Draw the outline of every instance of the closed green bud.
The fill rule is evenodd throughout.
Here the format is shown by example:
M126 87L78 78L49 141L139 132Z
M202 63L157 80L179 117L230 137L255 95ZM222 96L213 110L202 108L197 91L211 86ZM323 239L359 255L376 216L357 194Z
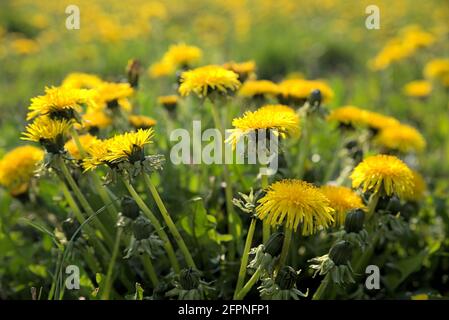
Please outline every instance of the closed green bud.
M345 222L344 226L347 233L356 233L360 232L363 228L364 221L365 217L365 212L361 209L355 209L353 210L352 210L346 215Z
M123 215L133 220L134 220L139 217L140 211L140 210L136 202L133 198L126 196L122 199L121 204L121 211Z
M284 233L282 232L276 232L271 235L266 244L264 252L269 254L273 257L274 257L280 254L282 247L284 239Z
M181 287L185 290L188 290L197 289L200 283L200 273L199 271L192 268L187 268L189 269L184 269L180 271L179 278L180 283Z
M313 106L318 106L321 104L322 98L322 94L320 90L316 89L312 91L309 97L309 103Z
M337 266L346 264L351 260L352 256L352 248L351 244L347 241L339 241L330 249L329 253L329 257Z
M289 290L293 288L296 283L297 278L298 274L297 273L292 267L288 266L284 266L279 272L276 278L276 285L277 283L281 290Z
M133 233L136 239L139 240L147 239L150 237L152 230L152 226L149 220L148 220L140 215L133 223Z
M397 212L401 211L401 203L398 197L396 196L392 196L389 201L387 207L387 211L388 209L389 213L394 214L399 213Z

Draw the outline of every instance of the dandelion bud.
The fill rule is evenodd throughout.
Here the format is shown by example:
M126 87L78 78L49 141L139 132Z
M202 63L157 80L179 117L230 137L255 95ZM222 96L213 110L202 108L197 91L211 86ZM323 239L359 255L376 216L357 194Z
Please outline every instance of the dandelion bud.
M392 196L389 200L387 207L387 209L391 214L395 214L400 211L401 211L401 203L398 197L396 196Z
M293 288L296 283L297 277L297 273L292 267L288 266L284 266L279 272L276 278L276 285L277 283L281 290L289 290Z
M133 198L126 196L122 199L121 204L121 211L123 215L133 220L134 220L139 217L140 211L140 210L137 204Z
M351 140L349 141L345 144L345 148L349 150L351 150L357 147L358 145L358 144L357 140Z
M354 209L349 212L346 216L345 221L345 225L344 225L346 233L356 233L360 232L363 228L364 221L365 217L365 214L363 210L359 209Z
M198 287L200 283L200 272L197 270L190 268L186 269L182 269L179 275L179 280L181 285L184 290L190 290L198 288Z
M141 216L134 221L133 226L133 233L136 239L139 240L147 239L151 236L152 227L151 223L145 218Z
M131 86L131 87L136 88L138 87L139 78L141 70L141 62L135 59L132 59L128 61L128 64L126 70L128 81Z
M71 218L68 218L62 222L62 229L67 239L70 240L78 229L80 225L79 223ZM75 239L79 237L80 233L79 232L75 238Z
M309 103L313 106L320 106L320 105L322 101L322 94L320 90L316 89L312 91L309 97Z
M347 263L351 260L352 256L352 249L351 244L347 241L339 241L330 249L329 253L329 257L337 266L346 264Z
M114 100L107 101L107 108L111 110L115 110L118 109L119 106L118 101L117 99L112 99Z
M267 242L265 246L265 253L267 253L274 257L280 254L284 239L284 233L282 232L276 232L271 235Z

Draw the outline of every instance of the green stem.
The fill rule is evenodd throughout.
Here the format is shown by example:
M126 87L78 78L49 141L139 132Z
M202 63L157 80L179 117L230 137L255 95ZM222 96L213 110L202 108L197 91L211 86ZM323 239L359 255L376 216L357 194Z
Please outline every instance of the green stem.
M95 212L90 205L87 200L84 196L73 178L70 173L62 157L58 158L61 170L70 187L83 208L89 216L95 216ZM109 233L101 222L97 217L94 217L94 221L97 226L103 235L106 241L111 248L113 247L113 240Z
M300 144L298 163L298 173L297 175L298 179L302 179L304 175L305 171L306 159L307 161L309 151L310 143L310 137L311 121L306 114L304 114L303 119L303 127L301 135Z
M154 200L162 215L164 220L183 254L187 264L190 267L196 269L196 266L190 253L181 235L173 221L164 204L156 188L153 183L152 183L148 174L144 172L143 175L144 181L146 185L149 189Z
M380 198L380 193L378 192L374 192L370 197L368 202L367 209L367 221L369 221L372 217L375 211L375 209Z
M171 264L176 274L180 272L180 267L175 254L174 250L170 241L166 233L156 217L153 213L144 202L135 190L133 186L124 178L122 177L122 181L128 190L130 194L136 202L139 207L148 218L153 225L162 241L164 242L164 247L166 251Z
M235 227L234 213L233 200L233 196L232 185L230 176L228 166L224 160L223 162L223 176L225 183L225 198L226 206L228 221L228 230L232 235L237 245L241 242L236 232ZM219 111L216 105L210 100L211 111L215 125L219 130L222 136L222 152L224 153L225 149L225 145L224 141L225 137L225 133L220 117ZM235 252L235 247L231 245L230 255L233 256ZM223 160L223 153L222 158Z
M289 228L285 227L285 235L284 239L281 253L279 261L277 268L277 272L279 271L281 267L285 265L288 256L293 232L291 228Z
M266 244L271 234L271 227L269 223L265 220L263 220L263 243ZM266 175L261 175L261 186L263 190L267 188L269 184L268 181L268 176Z
M263 270L262 265L260 265L252 276L245 285L240 291L234 298L234 300L243 300L243 299L251 289L257 281L258 281L262 271Z
M321 300L326 296L324 295L327 290L329 284L331 280L330 274L328 272L317 289L315 293L312 298L312 300Z
M325 183L329 181L333 176L338 164L341 157L340 156L341 150L344 144L344 140L341 136L340 138L337 147L334 153L333 153L331 162L329 166L327 166L327 169L324 176L323 181Z
M109 252L104 246L102 242L98 241L98 239L95 235L95 232L91 229L90 225L86 225L84 228L89 237L89 241L103 259L103 261L107 261L109 258ZM74 214L79 223L83 224L86 220L83 215L75 200L69 190L66 184L63 181L62 186L62 190L66 199L66 200Z
M244 250L242 255L241 262L238 279L236 287L234 294L234 299L235 299L239 291L242 289L246 274L248 260L249 256L249 252L251 248L252 241L257 221L257 219L253 217L250 224L245 244Z
M111 290L113 281L113 273L118 253L120 245L122 230L122 228L118 228L115 241L111 259L109 264L105 281L105 285L104 290L102 296L101 295L102 300L108 300L110 295Z
M144 255L144 256L142 259L142 261L144 268L148 275L153 286L153 288L155 288L159 285L159 281L155 270L150 258L148 255Z

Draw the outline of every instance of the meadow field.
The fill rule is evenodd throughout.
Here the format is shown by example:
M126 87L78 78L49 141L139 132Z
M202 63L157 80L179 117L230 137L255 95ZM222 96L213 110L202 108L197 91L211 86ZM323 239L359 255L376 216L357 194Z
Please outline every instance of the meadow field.
M47 0L2 0L0 10L0 300L123 300L196 300L447 299L449 295L449 3L445 0L350 1L336 0Z

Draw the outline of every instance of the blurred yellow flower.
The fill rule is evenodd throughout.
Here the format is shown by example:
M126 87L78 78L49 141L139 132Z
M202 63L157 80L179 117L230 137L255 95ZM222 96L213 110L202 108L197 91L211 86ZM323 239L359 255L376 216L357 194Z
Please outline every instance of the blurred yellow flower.
M81 155L76 143L74 139L73 138L66 142L65 146L64 146L66 150L74 159L81 160ZM88 149L98 140L96 137L89 134L87 134L79 136L79 141L84 151Z
M296 79L287 79L278 84L280 94L283 98L288 99L304 100L309 97L313 90L320 90L323 98L323 102L327 102L333 98L334 94L333 90L324 81L316 80Z
M441 59L434 59L430 61L425 65L424 70L424 75L426 78L435 79L443 79L444 77L449 75L449 59L445 59L439 58Z
M357 209L364 209L365 207L360 196L355 192L352 189L342 186L327 185L320 187L320 191L328 198L330 202L330 206L335 210L334 222L337 226L344 224L345 219L347 214L350 210Z
M415 97L420 98L429 96L432 90L432 85L429 81L423 80L415 80L417 81L412 81L408 83L403 87L403 91L405 95L412 97Z
M181 83L179 89L180 95L185 96L194 93L200 97L204 97L213 92L218 92L224 94L228 93L228 91L234 91L238 89L241 84L236 73L216 65L209 65L183 72L181 75Z
M20 39L16 39L11 42L11 46L12 50L18 54L22 55L26 55L35 53L39 51L39 45L35 40L31 39L23 38L18 38Z
M174 74L176 70L176 67L171 61L167 60L162 60L153 64L149 67L148 72L149 76L153 78L158 78L168 76Z
M163 61L169 61L174 65L179 67L183 67L190 66L191 64L200 60L202 56L202 50L195 46L190 46L182 43L180 44L172 45L162 58Z
M178 102L178 96L174 95L170 95L166 96L159 96L157 100L159 104L166 106L169 105L176 105Z
M424 196L427 189L427 186L425 181L422 175L418 172L414 170L412 170L413 178L413 186L412 191L411 193L406 195L404 199L411 201L417 201L421 200Z
M309 235L314 233L320 229L329 227L334 221L334 209L330 206L330 202L322 192L316 187L311 184L300 180L290 179L276 182L270 185L266 190L265 196L258 200L259 204L256 209L259 219L267 221L270 225L275 226L282 224L285 219L285 226L290 229L296 230L301 223L302 235Z
M96 89L98 93L98 105L104 107L105 103L108 107L114 108L120 105L126 110L129 111L130 107L126 105L126 99L134 94L134 90L129 83L102 82Z
M0 161L0 184L4 187L14 196L18 196L26 192L28 189L30 181L33 176L36 169L37 169L38 163L42 161L44 157L44 152L40 149L33 146L22 146L16 148L5 154L3 158Z
M82 125L83 127L88 129L89 130L94 128L97 129L102 129L107 127L112 123L112 119L101 110L96 110L98 111L91 111L86 113L82 115Z
M256 65L255 61L251 60L251 61L242 62L238 63L233 61L228 62L224 64L223 65L224 68L232 71L238 74L239 75L239 79L242 83L243 82L249 77L253 76L255 73L256 69Z
M268 96L274 96L278 94L279 90L278 85L271 81L267 80L249 80L243 83L240 89L238 94L243 97Z
M352 183L352 187L355 188L362 187L363 192L371 191L377 193L385 194L389 196L395 194L402 198L411 194L414 186L413 177L413 173L407 165L395 156L385 155L377 155L368 157L355 167L351 175Z
M130 124L136 129L147 129L152 127L156 125L157 121L154 119L146 116L140 115L130 115L128 118Z
M426 142L424 138L419 132L419 131L412 127L404 124L399 124L382 128L376 136L374 141L378 144L387 148L391 150L394 150L406 153L411 152L416 152L423 151L426 145Z
M394 118L387 116L374 112L362 109L358 107L348 105L335 109L331 111L327 118L328 121L335 121L341 124L348 125L355 127L368 127L379 130L384 127L395 125L399 125L399 121Z
M92 74L73 72L75 73L71 73L66 76L62 83L62 87L67 87L81 89L90 89L95 88L102 84L103 81L97 76Z
M332 110L327 117L327 121L335 121L341 124L350 125L354 127L361 126L366 126L367 122L368 112L355 106L345 106Z
M377 130L381 130L383 128L398 125L401 123L396 119L390 116L388 116L375 112L368 111L367 116L367 126L368 126L373 129Z

